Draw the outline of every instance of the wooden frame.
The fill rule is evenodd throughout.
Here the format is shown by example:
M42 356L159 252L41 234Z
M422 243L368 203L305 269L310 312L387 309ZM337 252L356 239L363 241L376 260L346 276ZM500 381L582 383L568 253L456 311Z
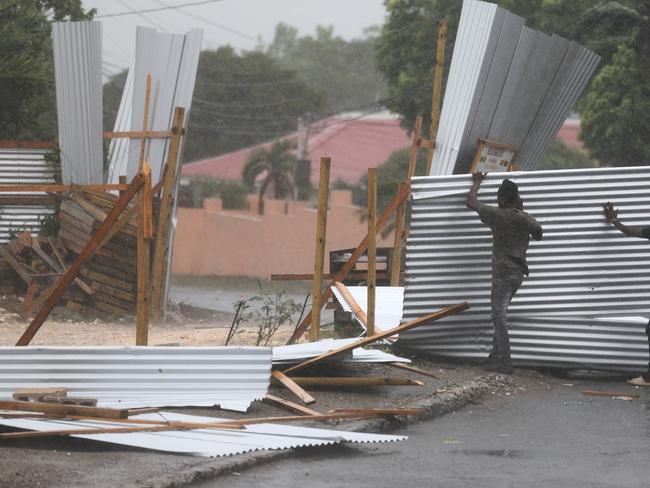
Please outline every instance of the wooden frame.
M515 146L485 139L478 139L477 146L470 169L470 173L479 172L504 172L509 171L517 154L518 148Z

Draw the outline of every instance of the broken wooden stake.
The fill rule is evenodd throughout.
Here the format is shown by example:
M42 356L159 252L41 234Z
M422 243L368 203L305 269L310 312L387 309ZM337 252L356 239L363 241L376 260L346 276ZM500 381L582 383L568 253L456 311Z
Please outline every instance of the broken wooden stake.
M302 401L306 404L310 404L315 403L315 399L308 393L304 390L290 378L288 377L282 372L278 370L274 370L272 373L272 377L279 382L297 396Z

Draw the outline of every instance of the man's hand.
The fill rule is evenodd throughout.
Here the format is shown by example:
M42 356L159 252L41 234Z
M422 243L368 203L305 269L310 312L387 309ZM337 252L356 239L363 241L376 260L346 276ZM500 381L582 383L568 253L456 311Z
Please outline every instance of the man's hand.
M467 200L466 204L468 208L475 210L479 209L478 208L478 203L477 196L479 187L482 181L488 173L476 172L472 174L473 184L468 194Z
M478 188L485 177L486 177L487 173L485 172L475 172L473 173L472 174L473 180L473 184Z
M615 209L612 203L607 201L607 205L606 203L603 208L605 216L605 217L609 223L613 223L617 220L618 216L618 209Z

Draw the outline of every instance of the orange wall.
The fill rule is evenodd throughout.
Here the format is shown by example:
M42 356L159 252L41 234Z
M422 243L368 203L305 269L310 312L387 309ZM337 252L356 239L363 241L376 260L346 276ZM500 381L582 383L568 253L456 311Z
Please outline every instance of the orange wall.
M272 273L313 273L317 211L304 202L277 200L265 200L265 215L257 215L257 198L249 197L251 212L239 211L222 211L220 199L206 199L202 209L178 208L178 226L174 237L172 273L200 276L212 275L257 277L269 279ZM325 272L329 272L328 251L338 249L355 248L367 234L367 222L359 220L362 209L351 204L351 193L347 191L332 191L330 195L330 208L327 222ZM391 234L385 240L378 239L377 246L392 246L393 238Z

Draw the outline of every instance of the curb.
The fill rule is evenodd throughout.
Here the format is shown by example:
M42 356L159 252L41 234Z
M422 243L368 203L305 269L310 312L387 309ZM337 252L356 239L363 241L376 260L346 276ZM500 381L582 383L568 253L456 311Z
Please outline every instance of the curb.
M426 420L436 418L459 409L483 396L490 388L488 377L481 377L475 380L459 385L447 388L444 392L431 394L428 398L406 405L407 408L422 408L426 411L418 416L395 417L368 421L361 420L340 424L350 431L374 433L390 431ZM217 478L223 475L241 471L275 461L290 458L293 453L292 449L278 451L254 452L242 455L222 458L217 458L189 469L160 477L137 482L136 486L144 488L181 488L199 482Z

